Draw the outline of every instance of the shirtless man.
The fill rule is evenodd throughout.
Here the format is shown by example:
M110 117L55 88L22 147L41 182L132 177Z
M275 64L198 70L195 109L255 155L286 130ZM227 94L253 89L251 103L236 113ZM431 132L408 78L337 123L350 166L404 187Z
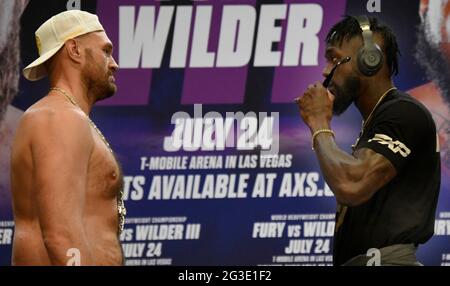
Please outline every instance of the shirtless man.
M71 260L74 265L122 265L123 257L118 236L121 229L125 211L121 197L122 178L119 167L107 142L89 118L89 114L95 102L112 96L116 90L113 74L119 68L112 56L112 45L96 16L86 12L76 10L63 12L46 21L36 32L36 39L40 57L24 69L24 76L30 80L37 80L48 74L51 88L48 94L28 109L22 117L14 140L11 157L11 179L15 225L12 265L68 265ZM79 259L73 263L74 257Z

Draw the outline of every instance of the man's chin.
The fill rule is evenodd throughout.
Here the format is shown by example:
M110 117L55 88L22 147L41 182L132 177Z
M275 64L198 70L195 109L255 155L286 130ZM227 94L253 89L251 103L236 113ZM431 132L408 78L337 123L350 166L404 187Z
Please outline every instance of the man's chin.
M115 84L111 84L106 88L105 92L103 92L101 97L97 99L97 101L101 101L109 98L115 95L115 94L117 90L117 86Z
M345 111L344 109L344 111L340 110L337 110L333 109L333 116L338 116L342 115Z
M107 99L113 97L115 95L116 91L117 88L113 88L115 89L111 89L106 93L104 98L102 99Z
M117 88L116 84L112 83L111 85L110 83L109 90L109 94L111 94L107 97L111 97L117 92Z
M336 104L336 102L335 100L333 107L333 115L335 116L339 116L343 114L350 106L352 102L348 103L346 103Z

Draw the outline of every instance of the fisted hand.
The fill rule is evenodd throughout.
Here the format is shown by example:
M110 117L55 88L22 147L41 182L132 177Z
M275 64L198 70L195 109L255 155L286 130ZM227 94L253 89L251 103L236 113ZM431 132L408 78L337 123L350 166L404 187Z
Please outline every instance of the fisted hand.
M334 98L332 94L323 86L321 82L316 82L315 84L309 85L307 90L304 92L303 96L296 98L295 101L299 108L301 116L303 120L310 128L313 133L316 129L328 128L332 117L333 104Z

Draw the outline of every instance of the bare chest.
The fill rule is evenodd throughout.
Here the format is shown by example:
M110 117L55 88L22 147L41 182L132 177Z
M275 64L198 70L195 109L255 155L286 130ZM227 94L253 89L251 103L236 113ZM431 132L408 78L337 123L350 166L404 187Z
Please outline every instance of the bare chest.
M122 187L122 173L119 165L114 155L99 136L98 134L93 134L95 143L88 167L88 192L92 195L107 198L117 198Z

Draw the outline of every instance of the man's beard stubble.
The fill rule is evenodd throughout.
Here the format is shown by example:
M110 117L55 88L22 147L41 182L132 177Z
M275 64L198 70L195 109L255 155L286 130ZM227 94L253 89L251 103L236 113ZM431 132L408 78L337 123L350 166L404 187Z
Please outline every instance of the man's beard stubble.
M338 86L333 82L331 82L330 87L333 91L335 97L333 105L333 114L338 116L345 112L352 103L355 102L358 97L357 93L360 88L360 80L358 76L353 74L347 78L342 86Z
M92 54L92 50L88 48L86 51L86 60L87 64L83 67L82 74L83 81L88 89L90 94L94 95L94 102L109 98L109 97L113 96L116 91L116 85L110 82L109 78L112 74L103 70L97 63Z
M441 91L442 96L446 104L450 107L450 59L447 57L440 51L439 46L431 44L428 40L426 34L426 28L422 25L418 27L417 35L417 39L416 50L414 55L417 61L425 70L427 78L435 82Z
M19 36L20 32L19 17L13 17L7 43L3 50L0 53L0 122L3 120L8 106L11 102L18 92L19 76L20 49L19 46ZM14 9L14 13L20 13L18 4Z
M417 61L425 70L427 78L435 83L439 89L444 102L450 109L450 58L446 57L440 49L438 45L435 45L429 42L427 38L426 29L424 25L419 25L417 32L417 39L416 50L414 55ZM446 146L441 147L441 152L444 152L443 161L445 165L450 167L450 142L446 142ZM444 129L450 139L450 118L445 118L446 126Z

